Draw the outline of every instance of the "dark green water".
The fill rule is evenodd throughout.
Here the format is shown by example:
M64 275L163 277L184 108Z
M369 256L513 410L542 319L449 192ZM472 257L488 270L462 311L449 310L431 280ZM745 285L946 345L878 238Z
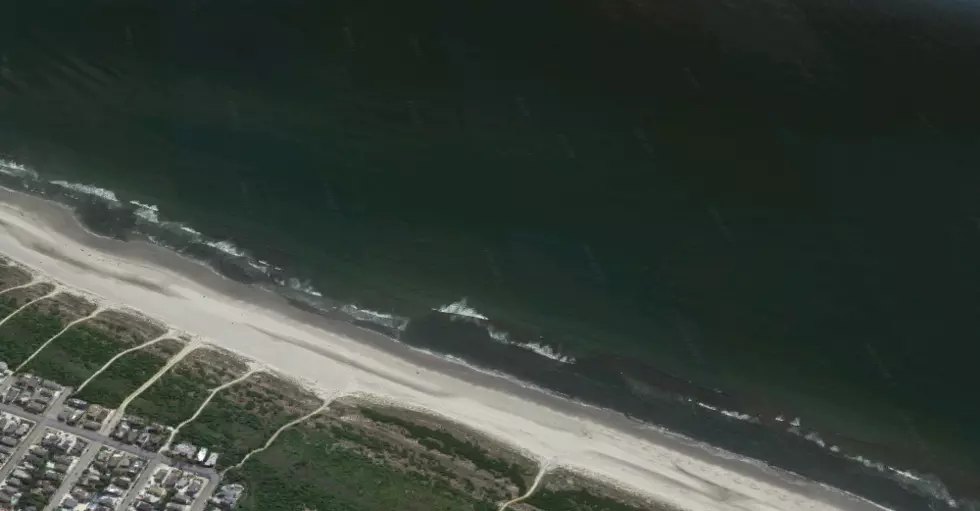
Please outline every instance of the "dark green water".
M963 5L823 2L508 1L446 2L188 1L166 3L103 1L21 3L1 8L0 152L44 175L102 187L158 207L165 220L179 221L286 270L334 301L410 318L419 326L407 339L527 376L526 363L462 342L467 335L425 317L431 309L468 297L468 304L509 332L581 360L582 394L598 386L658 408L650 394L691 395L762 418L766 428L786 430L775 416L795 417L849 452L940 477L960 495L980 496L980 400L976 395L977 335L980 330L980 191L976 92L980 83L975 9ZM897 506L906 497L877 498Z

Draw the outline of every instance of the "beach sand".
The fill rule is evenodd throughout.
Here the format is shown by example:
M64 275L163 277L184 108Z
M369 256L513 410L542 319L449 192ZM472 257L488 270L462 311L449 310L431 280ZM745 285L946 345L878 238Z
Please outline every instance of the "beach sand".
M125 242L98 237L84 230L69 210L60 205L8 190L0 190L0 253L62 285L98 299L104 305L129 308L200 339L242 355L315 389L319 394L358 393L399 406L423 410L464 425L514 447L547 465L580 472L657 501L690 511L743 510L881 510L879 506L774 469L740 459L685 438L633 421L618 413L586 406L408 347L379 334L298 310L276 294L226 279L205 266L163 248L140 242Z

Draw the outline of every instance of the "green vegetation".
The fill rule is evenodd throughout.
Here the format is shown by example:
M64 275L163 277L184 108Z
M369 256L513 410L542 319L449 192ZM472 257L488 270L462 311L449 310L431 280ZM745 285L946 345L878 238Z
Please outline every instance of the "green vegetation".
M597 496L585 490L562 490L554 491L546 489L540 489L523 502L543 511L651 511L652 508L644 507L642 508L622 503L605 497ZM666 511L672 509L665 506L659 509Z
M65 326L59 316L36 313L29 307L7 320L0 329L0 359L6 362L12 367L19 365L39 347ZM0 299L3 310L0 310L0 315L8 315L18 307L12 298ZM3 312L7 310L11 312Z
M127 348L128 344L108 335L104 332L88 327L83 323L78 323L52 342L25 366L24 370L65 385L76 387L84 381L116 354ZM38 346L51 337L49 336L39 342ZM39 314L32 314L36 317L43 317ZM63 328L59 327L54 333Z
M484 449L470 442L459 440L447 432L436 430L419 425L366 408L361 408L360 412L366 417L374 421L396 425L407 431L409 435L427 448L469 460L479 469L510 479L519 489L519 493L523 494L528 489L524 474L519 465L490 457Z
M137 350L122 356L91 382L75 397L111 408L116 408L133 392L166 364L167 360L156 354L143 350ZM168 339L160 342L178 344L178 341Z
M249 452L264 445L276 430L287 423L301 416L301 414L284 409L281 400L256 391L236 392L235 386L218 393L195 420L184 426L177 437L180 442L185 440L197 445L206 446L215 451L222 453L217 466L221 468L237 463ZM246 381L240 384L246 388L250 385Z
M175 426L193 415L213 388L221 384L185 367L186 362L182 362L169 371L130 403L127 409L129 413L136 415L164 424Z
M0 296L0 319L5 318L13 312L21 305L16 299L6 296Z
M229 474L230 479L240 482L248 488L237 508L243 511L291 511L314 508L319 511L385 511L395 509L406 511L495 511L495 503L477 500L437 479L386 465L339 445L332 428L314 427L307 424L286 430L270 448L254 456L238 471Z

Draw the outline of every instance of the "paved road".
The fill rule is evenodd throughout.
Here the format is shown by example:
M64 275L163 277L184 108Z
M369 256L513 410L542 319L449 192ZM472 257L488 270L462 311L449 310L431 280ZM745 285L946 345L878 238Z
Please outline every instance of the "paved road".
M202 511L205 507L210 499L217 489L217 481L209 481L207 485L203 490L192 506L191 511Z
M140 476L134 483L121 502L116 511L124 511L128 509L139 493L156 470L160 463L164 462L165 457L158 453L152 458L148 462Z
M18 464L27 451L29 447L35 443L40 437L45 428L41 423L42 418L35 416L26 418L35 421L35 426L23 439L15 451L0 470L0 481L5 480ZM12 413L15 413L5 409L3 410Z
M0 410L26 418L36 423L35 427L25 438L8 462L0 471L0 481L6 478L30 445L34 443L43 431L49 427L58 429L85 439L93 445L103 445L140 456L148 460L147 469L138 481L143 482L152 469L161 463L179 467L183 470L208 478L208 483L202 494L202 498L196 499L192 509L199 511L206 503L204 497L210 498L220 481L220 476L214 469L204 468L177 462L159 453L149 452L132 445L124 444L98 432L72 426L59 422L56 417L61 403L70 393L66 390L53 406L42 416L30 413L18 407L0 403ZM131 502L141 488L141 484L135 484L125 498ZM84 470L84 466L79 462L80 470ZM125 511L126 507L119 507L119 511Z
M51 511L58 507L62 500L75 484L88 466L102 447L102 442L90 442L86 450L78 460L72 469L66 476L61 485L45 507L43 511Z

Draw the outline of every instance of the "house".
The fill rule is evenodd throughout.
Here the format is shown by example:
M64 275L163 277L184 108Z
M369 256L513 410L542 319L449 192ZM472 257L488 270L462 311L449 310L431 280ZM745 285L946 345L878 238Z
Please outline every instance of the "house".
M66 401L66 405L73 408L84 409L88 406L88 403L84 401L77 398L71 398Z
M83 503L88 502L91 498L90 493L81 488L77 487L71 491L71 496L78 502Z
M214 467L218 458L218 453L214 452L212 452L204 464L207 467Z
M38 414L43 413L45 409L45 405L41 403L35 401L28 404L24 407L27 412Z
M7 456L11 456L14 452L14 450L12 447L4 446L0 445L0 454L3 454Z
M54 471L59 472L57 473L63 474L67 473L70 468L70 464L58 463L56 463L54 467Z
M23 421L16 429L15 436L20 437L24 436L31 429L32 425Z
M5 435L12 435L17 430L18 426L14 421L10 421L2 428L2 433Z
M87 446L87 444L83 442L79 441L80 442L75 442L73 446L69 449L68 454L71 456L77 457L81 455L84 451Z
M5 437L0 438L0 444L10 447L15 447L19 443L17 439L7 436L3 436Z
M167 488L173 488L180 477L180 471L173 471L166 477L162 485Z
M202 489L202 485L200 481L195 479L190 485L187 490L188 494L196 495Z
M182 442L173 448L173 453L180 456L189 457L193 456L197 449L194 445L184 442Z
M57 391L61 390L61 386L55 382L50 380L44 380L41 384L43 388L48 389L53 391Z
M139 511L151 511L153 510L153 506L147 502L145 501L140 501L136 504L135 508Z
M71 497L66 497L61 504L61 509L73 509L78 506L78 502Z
M28 482L33 478L24 470L19 468L13 471L12 476L24 482Z
M129 432L132 428L126 423L121 423L116 429L113 435L118 439L122 440Z
M101 425L99 422L96 422L91 420L87 420L83 422L82 427L86 429L92 430L96 430L100 429Z
M104 407L96 405L93 405L89 410L90 417L94 420L100 422L104 421L108 417L110 410Z
M199 451L197 453L196 459L199 463L203 463L205 460L207 456L208 452L208 448L205 447L201 447Z

